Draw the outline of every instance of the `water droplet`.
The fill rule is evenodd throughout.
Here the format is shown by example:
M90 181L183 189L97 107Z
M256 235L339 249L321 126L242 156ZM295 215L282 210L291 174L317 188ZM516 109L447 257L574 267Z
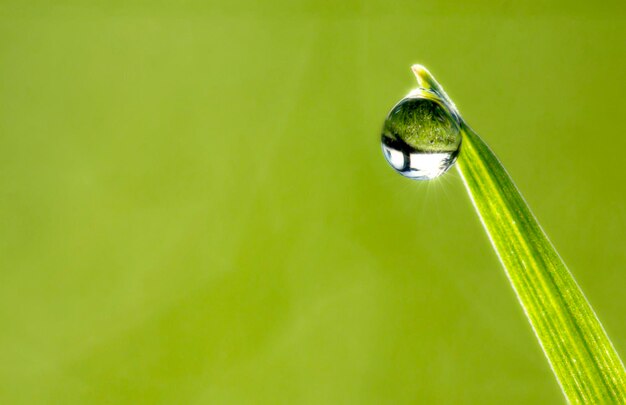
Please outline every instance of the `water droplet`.
M439 176L447 171L454 163L459 152L461 143L460 120L453 106L449 106L441 95L431 89L420 88L415 90L393 107L386 119L383 128L381 140L384 155L392 167L401 174L409 178L419 180L428 180Z

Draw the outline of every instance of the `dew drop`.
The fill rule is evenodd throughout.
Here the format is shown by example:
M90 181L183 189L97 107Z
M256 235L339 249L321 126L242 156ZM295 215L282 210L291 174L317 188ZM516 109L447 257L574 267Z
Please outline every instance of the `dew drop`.
M383 152L390 165L402 175L412 179L421 180L429 180L439 176L447 171L454 163L459 152L461 143L460 120L453 108L448 107L443 99L434 91L423 89L417 89L399 102L392 108L385 121L382 132L381 140Z

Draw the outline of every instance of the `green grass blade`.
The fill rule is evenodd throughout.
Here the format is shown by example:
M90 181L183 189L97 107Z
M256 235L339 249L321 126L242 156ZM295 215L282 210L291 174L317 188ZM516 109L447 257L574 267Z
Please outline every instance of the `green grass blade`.
M477 212L504 267L511 283L566 397L571 403L626 403L626 373L624 366L596 315L571 274L542 229L510 177L495 155L472 129L463 124L463 141L457 165Z

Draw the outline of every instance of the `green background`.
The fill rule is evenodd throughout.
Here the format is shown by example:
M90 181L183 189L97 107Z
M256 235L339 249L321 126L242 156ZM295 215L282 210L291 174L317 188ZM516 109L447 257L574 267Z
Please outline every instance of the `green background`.
M626 354L626 271L626 189L622 152L626 147L623 127L626 53L626 7L623 2L462 1L225 1L216 2L106 1L0 1L0 403L193 403L242 404L563 403L557 384L480 225L456 171L429 183L412 182L392 172L381 154L378 135L386 113L415 83L409 65L424 63L447 90L465 118L497 152L585 292L620 353Z

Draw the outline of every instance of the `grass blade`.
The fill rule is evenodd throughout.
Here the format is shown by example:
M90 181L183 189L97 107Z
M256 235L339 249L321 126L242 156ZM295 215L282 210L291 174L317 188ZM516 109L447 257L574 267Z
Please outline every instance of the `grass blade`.
M626 403L626 373L624 366L596 315L561 258L545 234L512 180L496 156L475 132L463 123L463 140L457 166L477 212L504 267L511 283L566 397L571 403Z

